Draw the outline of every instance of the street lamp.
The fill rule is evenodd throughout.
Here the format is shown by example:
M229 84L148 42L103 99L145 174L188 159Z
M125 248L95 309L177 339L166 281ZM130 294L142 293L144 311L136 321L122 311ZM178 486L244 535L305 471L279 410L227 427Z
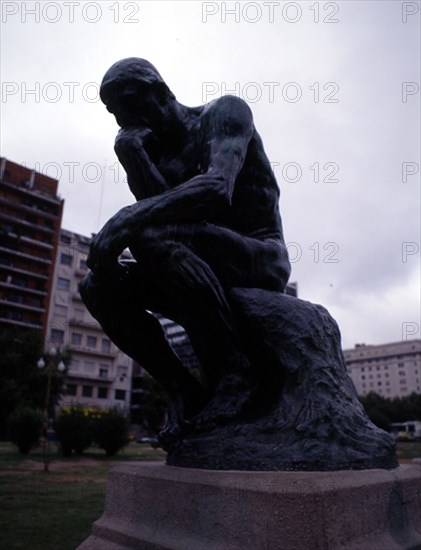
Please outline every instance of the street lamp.
M57 349L52 347L47 357L47 363L42 357L38 360L37 365L40 370L46 368L47 381L47 385L44 405L43 418L44 455L44 471L49 472L49 456L48 433L48 411L50 402L51 384L53 371L56 367L59 372L63 372L66 367L62 360L56 365L55 357L57 356Z

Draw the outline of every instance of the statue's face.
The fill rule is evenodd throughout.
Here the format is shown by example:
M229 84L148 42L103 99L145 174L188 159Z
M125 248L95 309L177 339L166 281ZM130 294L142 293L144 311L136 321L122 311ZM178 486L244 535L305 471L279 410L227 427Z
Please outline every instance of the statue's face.
M164 116L164 108L162 98L159 98L157 91L151 85L139 83L125 82L115 85L105 101L106 106L108 111L115 115L117 123L121 127L139 126L153 129L162 124L162 120Z

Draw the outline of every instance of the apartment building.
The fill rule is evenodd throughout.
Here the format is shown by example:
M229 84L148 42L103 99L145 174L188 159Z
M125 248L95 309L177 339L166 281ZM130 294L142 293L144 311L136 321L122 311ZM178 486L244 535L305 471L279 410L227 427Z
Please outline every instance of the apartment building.
M403 397L409 395L414 392L421 393L421 339L416 339L400 342L378 345L357 344L353 349L343 350L348 372L351 377L359 395L365 396L372 391L386 398Z
M28 168L0 157L0 327L13 327L41 330L45 337L47 327L55 261L64 202L57 194L58 181Z
M66 378L66 393L61 402L62 406L78 403L87 406L107 408L117 405L128 410L130 399L132 360L124 354L109 340L96 320L90 315L82 301L78 289L79 283L88 272L86 261L89 248L89 238L66 230L61 229L56 268L53 286L47 337L47 348L53 345L70 351L72 358Z

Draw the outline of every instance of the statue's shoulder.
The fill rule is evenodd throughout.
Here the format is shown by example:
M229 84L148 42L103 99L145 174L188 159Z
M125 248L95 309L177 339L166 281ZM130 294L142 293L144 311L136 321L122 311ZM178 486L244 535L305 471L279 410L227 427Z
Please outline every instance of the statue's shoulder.
M201 115L202 120L212 124L212 126L221 126L226 127L228 122L230 126L234 123L235 127L238 123L241 127L245 128L249 127L250 129L254 127L252 112L247 103L242 99L233 95L226 95L213 100L205 105Z

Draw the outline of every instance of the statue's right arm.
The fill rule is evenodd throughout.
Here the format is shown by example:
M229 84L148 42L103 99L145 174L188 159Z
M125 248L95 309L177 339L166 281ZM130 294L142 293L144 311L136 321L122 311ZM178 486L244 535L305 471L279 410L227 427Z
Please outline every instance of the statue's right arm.
M148 141L154 139L151 130L133 129L121 129L116 137L114 149L119 160L126 172L129 186L137 201L153 196L158 195L170 189L164 178L152 161L146 150Z

